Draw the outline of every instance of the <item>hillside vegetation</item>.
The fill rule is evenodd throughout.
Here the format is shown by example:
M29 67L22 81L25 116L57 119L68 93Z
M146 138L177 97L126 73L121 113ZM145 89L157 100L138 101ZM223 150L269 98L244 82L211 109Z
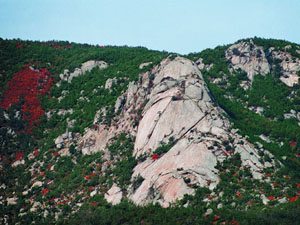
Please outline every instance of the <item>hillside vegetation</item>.
M224 116L232 123L232 132L239 135L257 149L262 165L271 165L260 171L261 179L254 177L250 167L243 164L242 156L235 148L237 140L230 138L213 144L210 149L223 149L226 155L223 160L217 162L215 168L218 172L219 181L213 189L206 185L191 184L191 178L185 177L184 181L194 194L185 196L164 209L154 198L152 203L142 206L137 205L127 197L139 188L146 178L141 176L133 177L135 167L146 161L155 162L161 158L181 140L172 136L149 154L134 155L136 137L129 132L117 133L105 146L105 151L83 153L85 148L89 149L97 142L87 134L100 131L100 126L104 126L106 130L120 122L125 109L125 100L120 97L136 84L143 87L142 74L149 76L149 87L143 89L149 94L155 80L155 70L159 70L162 60L166 59L172 61L179 55L171 53L155 51L140 47L99 46L58 41L39 42L16 40L0 40L0 180L0 220L2 224L97 224L296 224L300 215L300 85L294 82L293 78L300 74L300 46L286 41L254 38L241 40L232 45L220 46L184 56L199 68L213 100L213 104L222 108ZM130 111L134 129L139 126L149 99L145 99L140 108ZM107 202L107 192L117 185L122 199L118 205ZM260 64L254 75L243 67L246 63L234 64L236 59L243 60L249 54L249 61ZM83 70L86 62L103 64L91 67L69 81L63 77ZM181 96L172 96L172 101L182 101ZM156 190L152 187L151 191L154 197ZM143 97L133 96L135 100Z

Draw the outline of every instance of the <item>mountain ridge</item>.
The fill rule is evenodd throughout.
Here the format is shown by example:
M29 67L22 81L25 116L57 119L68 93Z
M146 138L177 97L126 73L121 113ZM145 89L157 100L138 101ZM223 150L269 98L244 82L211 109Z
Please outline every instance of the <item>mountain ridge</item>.
M298 200L299 176L297 172L299 165L298 155L300 151L299 104L300 95L298 80L300 66L299 45L282 41L254 38L241 40L234 44L183 56L136 48L101 47L57 42L35 43L19 41L0 41L3 49L14 49L15 55L21 55L19 63L13 67L14 57L3 58L1 66L3 87L15 69L27 67L31 71L47 68L55 81L49 94L41 97L41 104L47 116L41 117L32 133L26 132L28 125L23 120L25 114L19 112L23 102L12 104L11 108L1 111L1 138L2 142L1 171L3 177L2 208L5 213L1 218L7 223L25 221L25 215L35 215L37 221L80 221L78 215L87 210L103 210L109 214L107 201L115 205L111 209L118 210L119 205L128 204L126 210L132 207L128 201L145 206L145 210L152 210L170 215L178 208L183 212L193 206L202 213L190 212L185 221L195 215L197 222L236 221L243 224L255 208L266 208L271 212L280 208L283 202L286 208L296 207ZM169 212L158 207L151 209L151 205L156 203L168 208ZM71 62L75 58L78 66L64 66L64 62ZM297 216L299 212L294 210L294 214L286 217L286 221ZM11 212L18 212L19 217L7 216ZM38 56L40 61L26 63ZM142 220L152 219L135 215ZM244 216L237 216L234 212L239 212ZM85 58L76 57L77 53ZM231 213L224 213L228 209ZM139 211L144 208L135 208Z

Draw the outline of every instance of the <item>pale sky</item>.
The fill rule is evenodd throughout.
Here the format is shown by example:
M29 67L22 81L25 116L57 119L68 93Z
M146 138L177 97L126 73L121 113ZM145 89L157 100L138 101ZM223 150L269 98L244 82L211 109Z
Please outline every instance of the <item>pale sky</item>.
M106 45L114 45L143 46L150 49L163 50L185 54L192 52L198 52L206 48L213 48L219 45L232 43L240 39L257 36L257 37L283 39L300 44L300 0L164 0L0 0L0 37L7 39L20 38L24 40L67 40L73 42Z

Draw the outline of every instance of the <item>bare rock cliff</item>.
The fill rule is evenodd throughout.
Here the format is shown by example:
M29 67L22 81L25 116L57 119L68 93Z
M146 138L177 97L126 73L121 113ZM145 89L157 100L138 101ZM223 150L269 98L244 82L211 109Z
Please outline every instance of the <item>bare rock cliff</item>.
M142 205L152 202L159 202L162 206L166 207L180 199L186 194L193 194L195 186L206 186L213 190L219 180L218 172L215 168L218 161L222 161L236 152L240 152L243 165L249 166L254 178L261 178L261 169L267 166L260 163L257 150L241 136L231 129L231 125L224 115L223 111L214 101L196 64L185 58L177 57L173 60L169 57L149 71L140 75L138 83L130 83L127 92L120 96L115 107L115 111L120 113L109 126L102 124L97 125L97 129L89 129L81 140L83 154L89 154L99 151L104 151L108 159L109 153L105 149L107 143L111 141L113 137L123 132L136 137L133 154L136 158L143 157L144 161L140 162L134 169L132 181L139 176L143 177L143 181L138 187L129 189L127 196L137 204ZM173 147L167 152L155 158L153 154L158 147L170 141L174 143ZM114 199L112 190L109 199Z

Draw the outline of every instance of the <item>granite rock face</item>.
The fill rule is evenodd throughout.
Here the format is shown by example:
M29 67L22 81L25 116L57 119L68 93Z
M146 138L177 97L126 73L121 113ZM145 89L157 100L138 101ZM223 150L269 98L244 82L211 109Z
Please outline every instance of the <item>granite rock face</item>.
M298 84L299 78L300 77L296 74L300 71L300 62L299 58L293 57L292 56L290 53L281 51L276 51L272 48L269 49L270 53L275 59L279 59L281 61L280 64L280 65L282 69L282 75L280 78L280 80L288 86L291 87L295 84Z
M292 56L287 50L292 46L287 46L282 50L275 49L273 46L266 51L264 51L263 47L255 45L252 40L248 41L242 41L231 46L225 51L226 59L230 61L231 65L231 70L241 70L247 72L247 75L251 83L253 80L255 75L259 74L264 75L269 74L273 68L274 70L274 65L272 66L268 63L267 55L280 62L279 64L283 75L280 76L280 80L288 86L291 87L295 84L298 84L299 77L297 73L300 71L300 62L299 58ZM206 68L208 65L203 65L201 59L199 59L200 64L201 68ZM247 85L246 89L250 87Z
M196 186L205 186L213 189L219 181L218 171L214 168L219 160L221 162L235 153L232 149L241 154L242 164L249 166L253 176L259 179L261 176L260 172L265 165L259 162L258 150L256 149L241 136L235 132L231 131L231 124L224 115L224 111L216 105L196 64L186 58L176 57L175 59L167 58L162 61L160 65L154 66L152 70L141 74L138 82L131 82L128 86L128 90L116 101L115 110L121 112L112 122L110 127L104 124L96 124L95 128L88 129L80 141L83 154L90 154L100 151L104 151L104 158L109 158L109 152L105 150L107 146L115 136L124 132L135 137L134 151L133 155L137 158L144 155L145 160L139 163L133 170L132 181L138 176L143 177L143 181L139 187L129 190L127 196L137 204L142 205L152 202L157 202L165 207L180 199L186 194L193 194ZM158 159L152 159L151 157L156 148L170 141L174 140L174 145L167 153L160 155ZM120 192L112 190L106 197L112 202L120 196Z
M243 42L243 41L229 47L225 53L226 53L226 58L231 61L232 67L235 70L241 69L243 71L247 72L248 77L252 82L254 77L254 76L258 74L259 73L263 75L269 74L270 70L270 66L266 57L263 47L258 46L254 45L251 41L249 42Z
M112 205L119 204L121 202L122 196L122 192L120 188L116 185L114 184L108 191L105 195L104 198L105 196L105 198L108 202L114 204Z

